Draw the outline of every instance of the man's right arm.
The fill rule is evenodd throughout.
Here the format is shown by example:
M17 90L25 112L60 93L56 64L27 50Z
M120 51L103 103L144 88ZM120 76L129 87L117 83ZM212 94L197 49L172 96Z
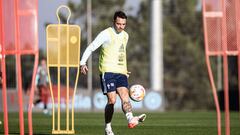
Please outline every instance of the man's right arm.
M80 62L81 69L81 73L86 74L87 70L88 70L86 64L86 63L88 59L92 53L94 51L102 45L103 43L108 41L109 40L109 36L106 31L101 31L103 32L99 33L92 43L91 42L89 46L88 46L84 52Z
M83 54L82 58L80 62L80 65L86 65L87 60L92 53L94 51L102 45L103 43L108 41L109 40L109 36L107 32L108 31L101 31L103 32L99 33L92 43L90 43L90 44L86 49Z

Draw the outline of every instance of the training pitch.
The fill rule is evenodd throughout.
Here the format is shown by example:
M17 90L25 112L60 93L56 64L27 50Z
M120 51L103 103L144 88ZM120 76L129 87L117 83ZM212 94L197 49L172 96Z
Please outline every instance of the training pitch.
M216 114L215 112L170 112L156 113L152 113L144 112L147 114L147 118L145 122L134 129L128 129L125 117L122 113L115 113L113 118L112 125L113 130L116 135L217 135ZM104 135L104 126L103 113L83 113L75 112L75 129L76 135ZM47 135L51 134L52 126L52 115L45 115L42 113L33 113L33 129L34 135ZM9 113L9 134L19 134L18 113ZM231 135L240 135L240 124L239 113L235 112L231 112ZM0 113L0 120L3 122L0 126L0 134L4 134L3 113ZM28 134L27 125L27 114L25 114L25 134ZM224 134L224 124L221 132ZM224 117L222 114L222 122L224 122ZM60 126L64 128L64 125Z

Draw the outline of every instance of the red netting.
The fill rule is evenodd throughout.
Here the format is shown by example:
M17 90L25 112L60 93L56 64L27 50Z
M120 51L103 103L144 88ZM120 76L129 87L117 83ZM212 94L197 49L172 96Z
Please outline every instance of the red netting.
M238 53L239 36L238 36L240 24L239 25L240 19L239 14L237 9L240 8L239 4L240 2L237 0L224 0L224 4L222 0L208 0L204 1L206 2L203 9L204 14L205 30L204 29L205 35L205 40L206 52L208 52L212 54L212 55L223 54L223 51L226 51L228 55L237 55ZM226 38L224 38L224 35L226 35Z
M3 22L1 22L3 26L2 29L4 30L2 31L4 43L3 46L3 50L7 51L11 51L15 50L15 36L14 38L15 32L15 25L14 23L15 21L13 9L14 9L14 1L10 0L3 0L2 3L2 16Z
M37 33L36 29L37 31L36 17L34 16L22 16L21 18L20 16L19 22L20 26L19 24L19 31L20 35L19 33L20 40L19 45L20 45L20 49L25 51L28 50L26 51L31 51L31 50L33 51L37 49L38 49L37 42Z
M226 9L226 21L227 37L227 50L230 51L237 51L237 37L236 28L237 30L236 23L236 10L235 6L236 8L235 0L226 0L226 5L225 3Z
M19 0L18 5L18 10L36 10L36 5L37 7L36 3L36 0Z
M206 19L207 25L206 23L207 27L207 31L208 41L208 45L206 49L211 52L218 52L222 51L222 25L221 18L208 18Z
M205 4L206 8L206 12L213 11L221 11L222 7L221 6L221 0L206 0L206 6Z
M33 51L38 49L37 42L38 38L37 23L37 7L36 0L33 3L33 0L24 0L24 2L20 1L22 2L19 1L18 5L19 19L19 30L20 36L19 34L20 40L20 49L24 51Z
M38 47L38 39L37 10L37 1L35 0L24 0L18 1L8 0L4 0L3 2L2 0L2 5L1 9L2 15L1 24L2 22L2 32L1 32L3 39L3 49L6 55L7 54L16 54L16 52L21 51L19 52L23 54L26 53L32 53L37 51ZM19 45L19 51L17 48L18 48Z

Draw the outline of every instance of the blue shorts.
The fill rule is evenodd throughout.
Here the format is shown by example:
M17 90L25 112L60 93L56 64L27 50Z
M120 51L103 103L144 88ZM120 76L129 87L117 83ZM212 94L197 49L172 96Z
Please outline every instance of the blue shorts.
M105 72L105 73L100 75L101 85L102 91L105 96L108 92L117 91L115 90L119 87L124 87L128 88L128 80L126 75L117 73Z

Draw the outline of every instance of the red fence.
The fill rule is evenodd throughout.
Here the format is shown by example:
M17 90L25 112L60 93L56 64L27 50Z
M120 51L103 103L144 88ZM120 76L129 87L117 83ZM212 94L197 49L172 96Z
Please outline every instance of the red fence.
M240 48L240 15L239 11L240 7L240 0L203 0L203 10L202 8L203 14L204 32L205 44L206 64L207 62L209 76L215 102L217 114L217 119L218 135L221 135L221 115L218 98L216 87L214 80L213 73L211 68L210 57L219 56L223 58L223 68L224 90L224 95L225 117L225 129L226 135L230 135L230 127L229 104L229 89L228 60L228 56L238 56L238 71L239 83L240 81L240 58L239 54Z
M22 91L22 70L21 55L34 55L35 58L33 74L32 78L35 78L36 74L36 71L38 63L38 23L37 19L38 11L38 0L0 0L0 36L1 54L2 58L1 61L2 83L2 95L4 115L4 130L5 134L8 134L8 115L7 102L7 98L6 89L7 91L6 82L6 65L5 56L10 55L16 56L16 63L17 83L18 93L19 113L19 117L20 135L24 135L24 118L23 114ZM34 92L33 85L32 85L29 103L30 106L28 110L28 116L29 134L32 134L32 108L31 108ZM34 84L35 79L32 79L32 84Z

